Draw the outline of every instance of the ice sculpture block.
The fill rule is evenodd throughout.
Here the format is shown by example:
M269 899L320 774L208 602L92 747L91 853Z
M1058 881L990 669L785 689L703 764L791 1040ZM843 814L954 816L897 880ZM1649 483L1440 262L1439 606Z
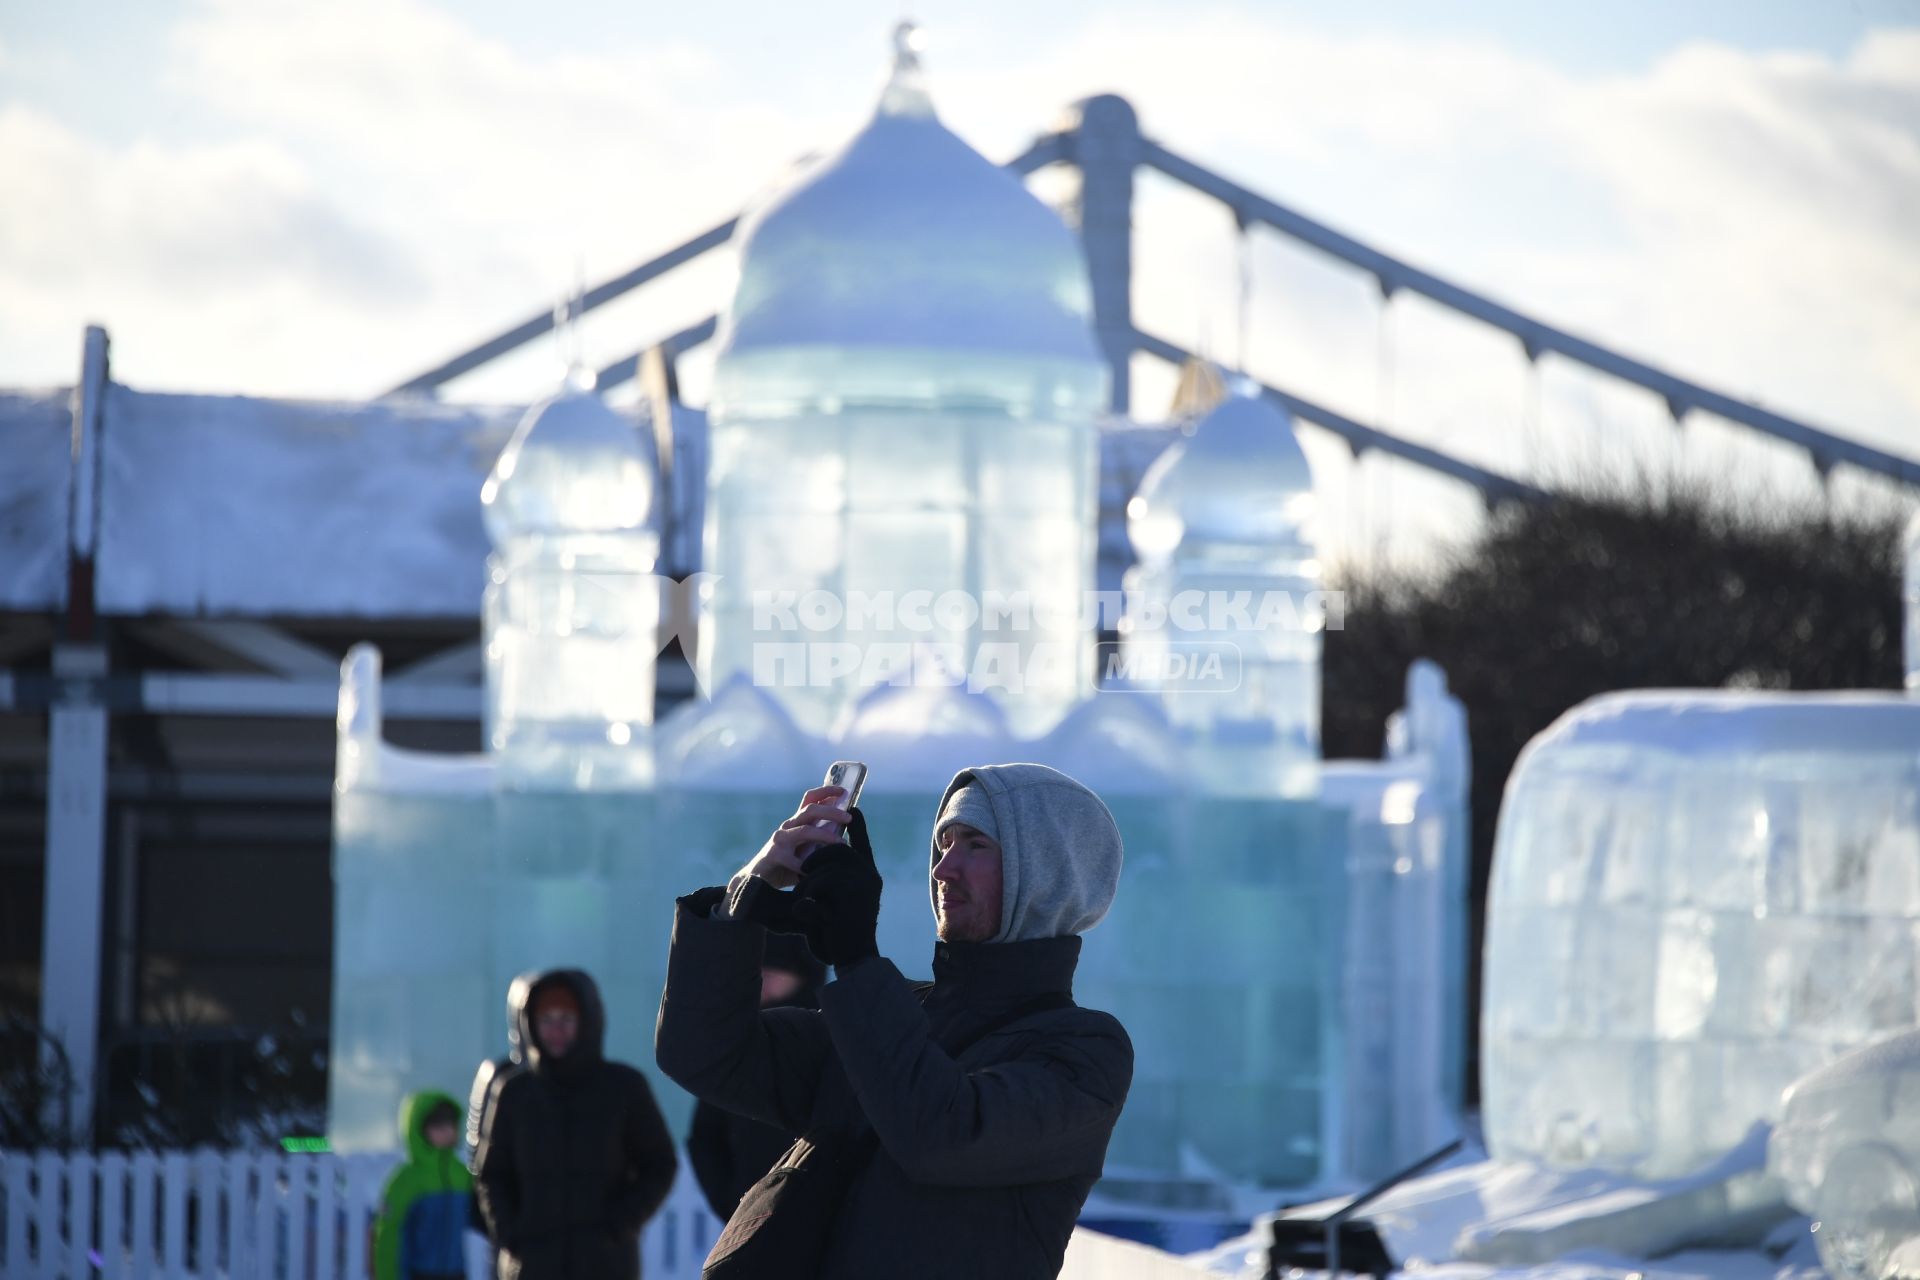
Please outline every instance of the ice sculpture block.
M1447 691L1445 677L1434 663L1418 659L1407 673L1407 705L1389 720L1387 761L1327 761L1322 768L1321 806L1344 839L1348 923L1343 960L1345 1084L1351 1093L1343 1120L1342 1168L1357 1178L1376 1180L1458 1137L1464 1083L1465 905L1467 901L1467 791L1469 754L1464 709Z
M711 441L703 567L715 574L698 659L710 688L741 672L779 690L805 727L824 734L866 687L919 680L940 666L995 683L1009 723L1022 734L1041 733L1091 690L1091 629L1081 624L1080 595L1092 584L1098 473L1094 414L1104 408L1109 375L1090 332L1090 289L1079 244L1057 215L938 121L913 52L904 42L876 114L852 140L803 172L745 219L740 231L740 284L720 320L710 415ZM988 616L988 592L1029 605L1007 617Z
M1778 1116L1780 1091L1799 1076L1874 1037L1916 1022L1915 931L1920 922L1920 702L1890 694L1752 694L1676 691L1612 694L1579 705L1528 745L1509 782L1496 842L1486 938L1482 1068L1486 1132L1492 1154L1656 1176L1684 1173L1731 1149L1754 1122Z
M1823 1265L1836 1280L1867 1280L1887 1275L1894 1250L1920 1238L1920 1031L1910 1031L1873 1043L1800 1079L1786 1091L1781 1119L1768 1145L1768 1167L1785 1185L1791 1202L1820 1223L1815 1238Z

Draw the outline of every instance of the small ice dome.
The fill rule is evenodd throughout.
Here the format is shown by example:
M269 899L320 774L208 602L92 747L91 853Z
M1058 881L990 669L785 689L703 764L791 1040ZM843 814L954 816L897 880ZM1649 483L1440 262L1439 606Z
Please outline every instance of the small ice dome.
M481 497L488 533L496 545L527 535L617 533L647 528L654 502L655 468L653 459L636 425L607 406L595 393L570 387L528 409L483 486Z
M1027 191L1022 182L977 152L939 122L925 87L916 26L898 28L893 71L870 122L846 144L811 166L746 217L739 234L739 277L735 296L721 319L716 387L725 382L724 368L744 356L800 348L948 349L1094 362L1101 359L1090 330L1091 290L1080 245L1058 215Z
M1188 438L1175 443L1150 465L1127 508L1130 537L1142 561L1158 564L1176 555L1203 556L1210 550L1257 552L1273 549L1297 549L1310 555L1315 502L1312 473L1287 414L1244 378L1233 387L1230 395L1199 421Z

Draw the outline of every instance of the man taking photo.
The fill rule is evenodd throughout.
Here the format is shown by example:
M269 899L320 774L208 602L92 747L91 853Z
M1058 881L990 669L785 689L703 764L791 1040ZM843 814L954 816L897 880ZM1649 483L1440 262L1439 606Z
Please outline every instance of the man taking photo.
M1019 764L964 769L948 786L936 815L930 850L929 888L937 930L932 984L911 984L876 948L881 883L860 811L837 809L838 788L815 788L730 885L680 898L656 1036L657 1061L665 1073L705 1101L780 1128L798 1141L742 1199L707 1261L708 1276L1052 1277L1058 1274L1077 1215L1097 1178L1132 1077L1133 1047L1114 1017L1072 1004L1071 985L1083 934L1105 915L1117 887L1122 857L1120 835L1108 810L1086 786L1045 765ZM819 1010L759 1008L761 957L768 925L801 933L835 977L819 991ZM844 841L807 854L823 838L822 821Z

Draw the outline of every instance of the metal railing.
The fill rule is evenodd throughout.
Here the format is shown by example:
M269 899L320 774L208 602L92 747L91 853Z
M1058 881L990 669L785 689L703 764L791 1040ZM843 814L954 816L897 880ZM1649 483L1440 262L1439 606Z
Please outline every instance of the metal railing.
M1245 187L1140 134L1131 109L1118 99L1106 98L1096 145L1088 147L1083 125L1043 135L1003 167L1021 177L1055 162L1079 168L1086 183L1089 165L1117 167L1130 203L1133 171L1148 167L1228 207L1241 227L1261 224L1374 276L1385 298L1403 289L1515 336L1530 361L1551 352L1661 396L1677 422L1696 410L1803 449L1823 476L1841 462L1909 484L1920 485L1920 462L1845 437L1691 381L1522 313L1370 246ZM1488 503L1546 498L1544 491L1434 449L1342 417L1290 392L1269 386L1268 393L1303 419L1341 435L1357 453L1371 448L1475 487ZM740 225L737 215L626 272L584 291L575 313L591 310L725 243ZM550 312L534 316L398 386L390 394L433 394L441 385L553 330L556 316ZM1096 325L1103 332L1136 333L1135 349L1173 359L1187 355L1172 344L1133 329L1126 288L1102 290L1096 283ZM711 339L716 323L711 316L660 341L671 356ZM1130 216L1092 235L1128 237L1125 243L1103 241L1103 249L1118 252L1122 277L1131 275ZM603 390L633 378L640 362L638 353L601 369L598 384Z

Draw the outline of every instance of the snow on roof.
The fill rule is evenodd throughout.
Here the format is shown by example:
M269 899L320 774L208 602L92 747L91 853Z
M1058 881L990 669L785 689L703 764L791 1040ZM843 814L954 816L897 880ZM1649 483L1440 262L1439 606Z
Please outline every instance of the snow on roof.
M470 617L479 611L489 544L481 523L480 488L521 411L398 400L352 404L145 393L109 384L103 413L96 592L100 611L115 614Z
M0 441L4 441L5 461L0 467L0 610L53 611L65 608L68 580L66 555L71 487L71 390L0 393Z

